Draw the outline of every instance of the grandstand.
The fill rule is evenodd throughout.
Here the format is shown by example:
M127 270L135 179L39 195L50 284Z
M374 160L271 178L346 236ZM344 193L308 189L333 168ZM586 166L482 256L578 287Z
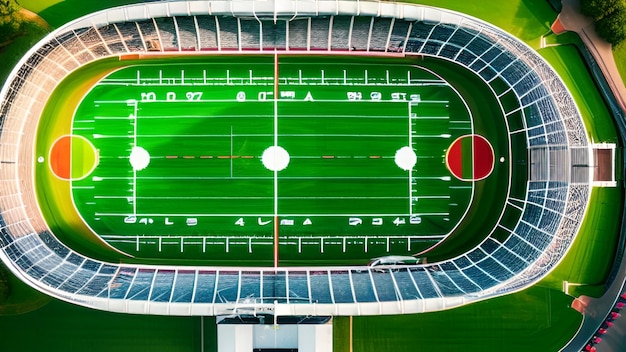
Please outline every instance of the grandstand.
M564 84L543 59L527 46L491 25L458 13L429 7L370 1L299 0L285 1L180 1L147 3L106 10L81 18L56 30L34 47L18 64L0 93L0 163L2 194L0 198L0 257L18 277L37 289L52 296L84 306L119 312L176 315L224 315L242 307L260 308L278 315L359 315L402 314L437 311L516 291L535 283L557 265L572 244L587 208L593 170L579 165L592 165L593 155L581 117ZM507 120L510 135L528 151L528 178L525 195L510 193L506 206L522 213L516 224L498 223L499 237L491 236L465 254L440 262L407 266L385 272L367 267L193 267L107 263L83 256L56 240L39 211L33 184L33 142L37 121L51 92L71 71L101 58L132 54L272 52L409 56L432 56L453 62L478 74L492 89Z

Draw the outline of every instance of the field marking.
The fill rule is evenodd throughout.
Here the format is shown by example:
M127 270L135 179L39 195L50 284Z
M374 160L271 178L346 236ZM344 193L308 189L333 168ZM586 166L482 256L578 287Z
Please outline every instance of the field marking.
M233 137L311 137L315 138L320 137L332 137L355 138L406 138L406 135L400 134L397 135L393 134L360 134L236 134L233 133L229 134L206 134L208 135L197 134L187 135L173 134L155 135L157 134L143 135L113 135L93 134L94 139L109 138L120 138L124 139L133 138L195 138L230 138L232 143ZM439 135L422 135L418 137L429 138L427 137L439 138L443 138ZM232 154L232 148L231 150L231 156Z
M269 118L274 116L272 115L259 114L243 115L220 115L216 114L211 116L199 115L189 115L167 116L154 115L138 117L140 119L181 119L185 118L192 119L218 119L223 118L227 119L236 118L248 118L255 119L264 117ZM325 115L327 116L300 114L298 115L288 114L282 114L280 118L314 118L318 119L323 118L331 118L335 119L339 118L346 119L344 118L371 119L404 119L404 116L394 115ZM94 120L127 120L129 117L119 116L95 116Z
M413 130L412 126L413 122L412 115L412 108L410 108L414 105L410 102L408 102L407 110L408 114L408 147L413 151ZM414 180L413 175L413 168L411 168L408 173L408 185L409 195L408 199L409 203L409 213L412 217L413 209L413 200L412 196L413 192L413 184ZM409 75L409 82L410 80L410 73Z
M265 244L272 244L273 236L259 235L197 235L189 234L187 235L175 235L171 236L153 235L102 235L103 238L122 241L132 239L132 243L135 243L135 237L142 239L154 240L160 238L164 240L163 244L170 244L174 242L170 240L186 239L184 240L205 239L211 239L230 238L231 243L236 244L236 240L241 240L240 244L246 244L253 240L259 240ZM345 239L348 240L361 240L365 241L365 236L369 240L394 239L402 240L421 239L440 239L448 235L370 235L366 236L351 235L315 235L311 236L302 235L298 236L282 236L283 241L281 244L285 245L287 240L294 240L298 239L303 240L302 244L307 244L316 243L315 240L325 240L327 244L337 244ZM185 244L191 244L192 242L185 242ZM200 242L195 242L197 244Z
M274 196L138 196L137 199L152 200L162 199L165 200L265 200L274 199ZM362 196L319 196L307 196L303 197L292 196L288 197L279 197L279 199L288 200L336 200L340 199L357 200L369 200L392 199L406 199L410 197L402 196L376 196L372 197ZM102 196L95 195L93 199L128 199L128 196L119 195L119 196L110 195ZM447 199L451 196L417 196L413 198L438 199Z
M120 79L116 81L99 82L101 86L146 87L215 87L232 86L239 87L262 86L271 86L270 82L271 77L253 77L260 82L254 82L245 84L242 82L249 79L247 78L231 77L227 83L218 79L213 79L217 82L203 82L202 78L187 79L192 83L181 84L180 82L162 83L163 82L153 83L149 81L158 81L158 79L148 79L140 84L138 84L133 80ZM356 87L378 87L391 88L395 87L436 86L448 86L448 84L434 81L414 82L409 83L403 82L397 82L393 83L389 82L359 83L364 80L361 78L347 78L345 84L342 78L327 78L322 79L313 77L307 78L303 78L304 82L300 83L298 77L291 77L289 78L283 78L283 84L290 87L325 86L341 86L348 85ZM243 83L233 82L237 80ZM319 83L314 81L320 81Z
M150 159L179 159L177 158L186 159L249 159L262 158L258 156L248 155L203 155L199 156L187 155L179 156L181 155L151 155ZM290 159L393 159L395 156L367 155L317 155L313 156L290 156ZM99 159L129 159L129 156L122 156L112 155L110 156L104 155L99 157ZM424 158L433 158L433 156L416 155L419 157Z
M84 136L72 133L63 135L57 138L53 141L49 150L48 151L48 160L47 164L50 171L53 176L61 180L66 181L70 181L70 185L75 181L79 181L84 179L90 176L98 165L101 158L100 157L98 149ZM95 158L94 163L88 172L86 172L83 176L76 178L72 178L74 163L72 163L73 158L73 154L72 141L73 138L81 139L88 144L91 148L94 154ZM53 158L52 153L57 142L65 138L69 138L70 141L69 146L69 173L68 178L64 178L57 175L52 166Z
M141 102L146 103L165 103L176 104L187 103L191 104L206 103L268 103L270 100L248 99L244 101L238 101L235 99L215 99L211 100L205 99L191 100L177 100L156 99L152 100L146 100ZM315 102L332 103L348 103L352 104L367 103L371 104L390 103L405 103L409 101L408 99L392 99L370 100L331 99L327 99L315 98ZM94 100L93 104L122 104L128 102L125 100ZM276 99L286 103L304 103L308 100L282 99ZM444 103L447 101L420 101L420 103ZM400 118L404 118L404 116L400 116Z
M233 175L233 160L232 156L234 155L233 152L233 127L231 123L230 130L230 157L231 155L230 162L230 176L232 179Z
M137 128L138 122L137 118L138 110L138 101L134 99L134 103L133 120L132 119L133 127L133 148L137 146ZM137 171L133 166L133 180L132 197L133 214L137 214Z
M273 176L242 176L230 178L231 177L217 176L175 176L167 177L163 176L159 177L142 176L138 176L137 180L272 180ZM282 176L281 179L286 180L325 180L329 179L346 180L354 179L355 180L404 180L406 176L357 176L353 177L331 176L300 176L302 177L295 176L291 177L287 176ZM99 181L106 180L130 180L133 178L127 177L105 176L97 178Z
M275 215L272 213L218 213L214 214L198 213L145 213L136 214L136 215L146 217L271 217ZM285 213L277 215L280 217L408 217L411 215L404 213L360 213L338 214L320 214L298 213ZM100 213L96 212L95 216L112 217L125 217L134 214L124 213ZM421 216L449 216L449 212L438 212L434 213L415 213L412 215Z
M275 124L277 119L276 112L278 100L279 100L278 92L277 90L274 96L275 120ZM343 177L339 178L333 178L336 179L379 179L381 178L375 177L358 178L352 177ZM331 177L314 177L314 179L334 179ZM407 118L404 116L393 116L389 118ZM274 132L273 136L276 140L280 135ZM277 89L279 82L275 78L275 88ZM295 115L294 117L302 118L306 116L300 115ZM382 116L373 116L372 118L380 119ZM392 100L396 103L407 102L405 101L398 101ZM364 118L361 116L351 116L349 117L360 118ZM325 116L328 118L336 118L336 116ZM212 116L210 117L196 117L199 118L215 118ZM221 177L218 179L223 179L225 180L229 178L225 177ZM258 179L260 178L254 177L248 179ZM400 179L406 177L398 177L394 179ZM363 197L366 199L373 199L370 197ZM242 116L245 117L252 118L254 117L248 116ZM325 136L323 135L311 135L314 136ZM400 84L393 84L393 86L397 86ZM169 118L179 118L177 117L166 117ZM403 135L397 137L407 137ZM143 118L152 118L150 117L140 117ZM358 137L363 137L363 135L359 135ZM286 117L281 115L280 118ZM411 71L407 71L409 75ZM379 214L375 214L375 216L379 216ZM408 138L411 138L410 133ZM275 182L277 177L274 177ZM295 198L301 198L299 197L292 197ZM407 198L405 197L398 197L401 198ZM137 115L136 118L140 118ZM319 119L319 116L315 117ZM293 136L299 136L298 134ZM300 177L299 179L305 179ZM267 136L272 136L271 134ZM230 149L232 150L232 145ZM157 179L162 179L161 177ZM275 205L277 203L275 200ZM213 216L209 214L208 216ZM335 102L334 100L331 102ZM232 117L233 116L227 116ZM232 159L231 162L232 165ZM467 122L470 123L472 122ZM232 139L232 134L231 137ZM232 156L232 151L231 153ZM287 179L289 178L284 178ZM354 214L349 214L352 215Z
M351 315L349 318L349 352L353 352L353 318Z
M279 254L278 247L279 243L278 202L278 170L274 169L274 212L273 216L274 222L274 267L277 268L279 260ZM273 99L274 119L274 147L278 147L278 93L279 89L278 84L279 73L278 62L278 53L274 52L274 95Z

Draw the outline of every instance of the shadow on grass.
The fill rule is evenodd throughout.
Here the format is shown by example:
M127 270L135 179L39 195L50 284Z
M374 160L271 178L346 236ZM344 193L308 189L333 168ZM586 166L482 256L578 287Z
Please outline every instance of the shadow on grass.
M540 37L550 32L552 24L558 15L546 0L521 0L514 17L513 23L513 27L521 29L520 30L517 35L521 39L525 41L535 48L538 48Z
M8 280L9 294L8 298L0 306L0 317L5 316L11 316L25 314L36 310L44 306L51 301L50 297L41 293L24 283L14 275L0 262L0 269Z

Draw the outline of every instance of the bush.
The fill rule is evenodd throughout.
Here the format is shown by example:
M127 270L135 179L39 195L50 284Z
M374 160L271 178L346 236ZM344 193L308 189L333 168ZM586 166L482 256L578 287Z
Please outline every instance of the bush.
M581 13L585 15L593 18L597 20L601 19L607 16L616 11L623 10L624 6L624 0L580 0L580 7Z
M618 44L626 39L626 9L621 11L617 11L610 14L595 22L598 35L610 43L614 45Z
M615 46L626 39L626 0L580 0L580 7L581 13L590 17L594 18L597 33L601 37Z
M20 13L20 8L16 1L17 0L0 0L0 44L4 43L11 40L18 35L20 30L23 19Z

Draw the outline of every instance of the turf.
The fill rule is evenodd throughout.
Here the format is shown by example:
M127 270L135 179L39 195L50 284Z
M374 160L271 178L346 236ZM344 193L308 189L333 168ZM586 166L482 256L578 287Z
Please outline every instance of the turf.
M493 124L478 120L495 115L471 100L466 107L460 97L445 82L423 70L380 59L318 61L314 64L299 58L280 58L279 99L266 99L273 94L273 57L248 57L233 65L230 58L212 58L209 76L201 63L125 63L130 68L119 70L91 90L77 109L72 131L89 140L99 152L100 163L91 176L72 183L75 204L92 229L118 248L137 257L167 257L220 259L220 253L231 258L240 250L245 257L254 247L271 245L275 227L268 226L278 215L280 223L281 258L288 261L337 256L332 246L342 248L342 260L359 259L364 263L369 258L386 253L412 253L426 249L434 243L431 237L420 240L420 236L446 235L465 215L472 183L451 178L442 158L453 139L471 132L467 108L472 109L476 130L494 142L497 155L505 154L506 139ZM289 166L274 177L261 158L264 149L276 142L292 154ZM394 152L411 143L419 161L409 174L397 165ZM150 165L144 170L132 170L128 157L133 145L151 151ZM38 154L44 156L55 136L47 127L38 146ZM499 162L496 175L489 178L506 182L506 169ZM57 115L61 125L67 118L65 111L46 113L53 121ZM429 82L407 90L402 81ZM407 227L409 214L416 214L418 225ZM222 244L210 236L235 236ZM150 227L151 239L136 238ZM44 175L49 172L44 162L38 168ZM463 88L463 99L469 99L468 88ZM346 250L346 246L358 246L358 251ZM137 189L128 193L128 184ZM154 236L167 236L165 242ZM352 225L353 220L366 222Z
M626 42L622 42L622 43L618 45L613 47L613 54L618 70L623 81L626 82Z
M430 261L442 260L465 253L474 247L490 234L491 230L497 227L498 217L504 211L508 192L503 191L511 181L513 189L525 196L526 182L526 170L520 170L519 163L505 163L511 166L513 172L509 173L507 168L497 167L489 178L476 183L476 197L480 199L491 199L487 202L474 202L466 217L467 221L460 224L456 231L452 234L437 247L425 254ZM449 62L426 58L421 65L434 70L442 77L456 87L465 100L473 114L475 129L478 134L485 136L493 142L496 159L509 154L508 138L501 135L507 130L504 117L496 99L487 85L481 78L466 69L461 69L455 64ZM527 159L525 139L512 143L510 152L513 160L523 160ZM475 234L468 237L468 233Z
M0 270L2 270L2 274L6 276L9 288L9 295L7 300L0 305L0 322L3 316L8 316L24 314L37 310L49 303L52 299L51 297L40 292L34 289L12 274L4 265L4 263L0 263Z
M623 190L618 188L593 188L590 201L592 205L602 205L590 207L581 227L580 232L570 250L559 265L547 278L542 281L541 285L548 286L558 289L563 287L563 281L578 285L568 293L574 296L583 295L598 296L605 291L597 289L604 284L611 269L613 263L612 259L615 251L615 242L619 233L619 222L606 220L620 218L623 210Z
M37 195L41 201L40 208L53 233L61 239L71 248L97 259L119 261L120 254L111 250L98 238L94 236L92 232L74 210L68 183L55 177L42 177L36 179L36 191L47 190ZM72 106L76 106L86 91L108 72L119 65L116 58L100 61L97 66L87 65L73 72L72 77L83 77L79 80L73 80L69 79L59 84L46 105L43 117L39 122L39 131L47 131L37 138L40 143L45 143L50 146L59 137L70 133L71 121L73 111ZM63 119L47 119L45 114L61 115ZM49 168L45 160L48 153L40 154L44 159L44 163L39 163L39 166ZM54 207L50 208L51 203Z
M44 343L46 351L89 351L93 352L128 351L201 351L202 340L201 331L202 324L201 317L189 317L147 316L104 312L90 309L59 301L54 300L37 311L24 314L0 317L0 328L3 338L2 349L9 351L39 351ZM204 351L217 351L215 318L204 318ZM38 337L33 338L34 331Z
M124 0L110 0L105 2L95 1L58 0L57 0L19 0L20 5L38 14L48 22L52 27L57 28L70 21L91 13L108 8L135 3L139 3L142 1Z

